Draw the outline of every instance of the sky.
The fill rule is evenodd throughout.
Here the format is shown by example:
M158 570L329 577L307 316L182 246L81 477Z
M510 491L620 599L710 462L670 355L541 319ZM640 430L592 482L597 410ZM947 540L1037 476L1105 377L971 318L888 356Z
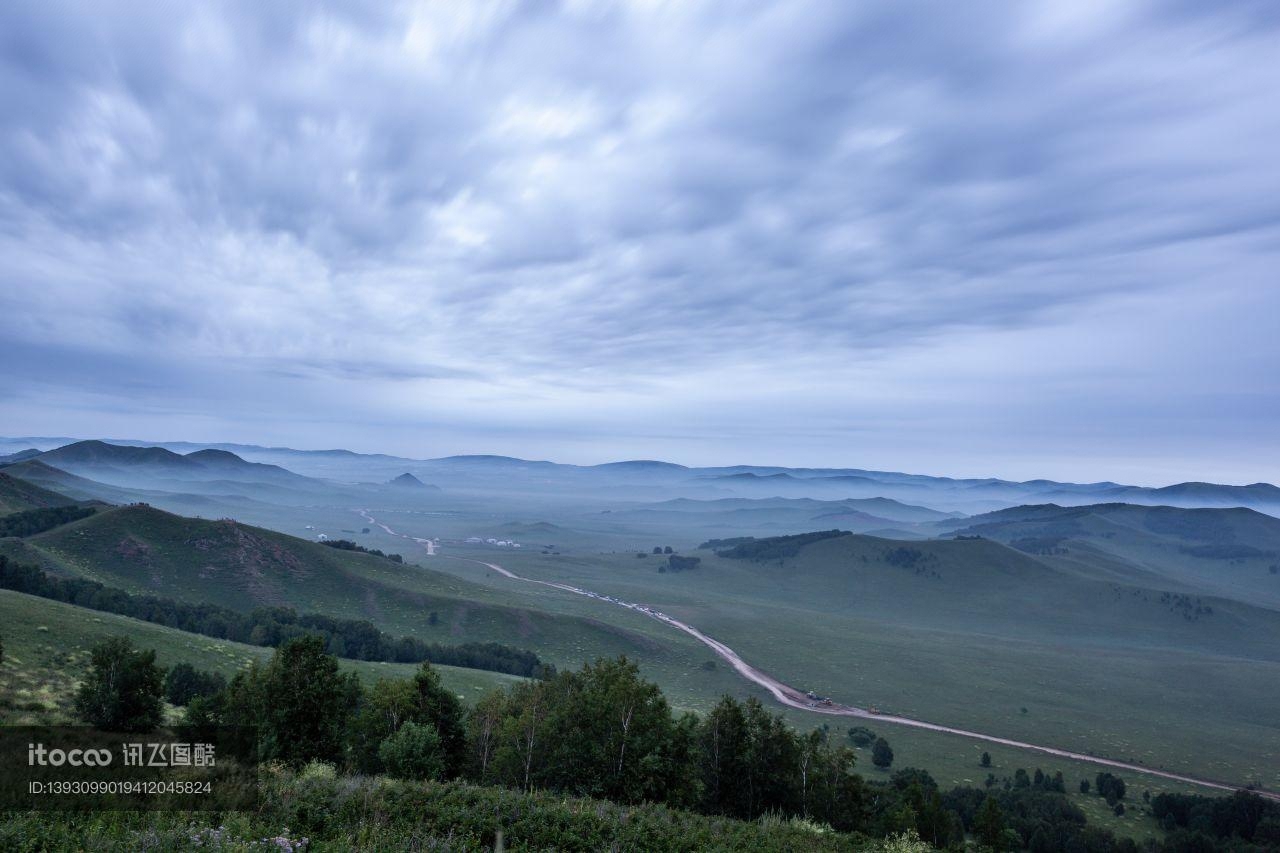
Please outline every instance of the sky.
M553 2L92 4L18 0L0 10L0 434L248 442L428 456L492 452L582 464L645 457L695 464L846 466L953 475L1163 484L1185 480L1280 483L1280 8L1271 2L912 3L908 2Z

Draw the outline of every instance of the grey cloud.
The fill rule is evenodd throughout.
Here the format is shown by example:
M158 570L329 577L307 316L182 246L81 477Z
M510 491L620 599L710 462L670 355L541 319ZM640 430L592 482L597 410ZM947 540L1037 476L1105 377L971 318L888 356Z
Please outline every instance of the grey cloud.
M999 3L514 4L233 4L166 8L120 3L7 5L0 16L0 336L55 365L97 361L88 378L48 374L49 386L85 390L125 372L158 391L216 373L218 366L264 375L263 396L309 399L313 382L365 382L371 398L426 383L447 400L540 399L540 409L525 409L531 434L587 394L624 405L648 394L698 404L681 377L755 375L825 390L804 422L855 423L850 395L867 369L908 381L922 357L944 372L974 347L1003 347L1004 334L1075 324L1086 348L1099 312L1134 299L1166 304L1190 290L1231 285L1257 294L1274 282L1280 226L1276 38L1280 17L1267 2L1015 6ZM1174 345L1145 341L1139 329L1115 357L1147 366L1167 393L1208 400L1209 378L1193 389L1162 366ZM1250 380L1275 363L1274 348L1223 365ZM1007 359L1070 362L1072 352L1043 353L1023 336ZM895 424L915 410L903 397L866 399ZM1192 332L1229 353L1234 345L1227 321ZM967 377L966 392L997 401L1012 388ZM1220 405L1253 424L1259 412L1236 397ZM761 411L753 387L740 387L740 411ZM778 410L763 431L797 428ZM1257 302L1277 310L1274 288ZM520 417L499 406L488 418Z

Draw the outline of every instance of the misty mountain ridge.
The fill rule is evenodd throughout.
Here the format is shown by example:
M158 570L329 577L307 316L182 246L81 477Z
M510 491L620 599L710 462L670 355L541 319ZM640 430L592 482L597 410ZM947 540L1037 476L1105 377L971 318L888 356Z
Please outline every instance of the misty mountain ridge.
M420 481L485 491L500 486L532 493L567 493L572 489L606 498L626 500L634 488L633 499L663 500L676 496L707 500L722 498L810 498L822 500L885 498L946 513L976 514L1027 504L1080 505L1111 502L1189 507L1244 506L1280 515L1280 488L1268 483L1232 485L1193 481L1158 487L1133 486L1113 482L1075 483L1041 479L1015 481L992 478L959 478L852 468L790 468L775 466L690 467L658 460L630 460L592 465L579 465L488 454L419 459L337 450L306 450L227 444L112 442L93 440L76 442L28 457L67 471L107 482L127 471L172 475L181 480L223 479L297 486L314 485L314 478L353 485L381 476L383 483L408 472ZM23 450L48 444L49 439L27 438L0 440L0 447L24 445Z

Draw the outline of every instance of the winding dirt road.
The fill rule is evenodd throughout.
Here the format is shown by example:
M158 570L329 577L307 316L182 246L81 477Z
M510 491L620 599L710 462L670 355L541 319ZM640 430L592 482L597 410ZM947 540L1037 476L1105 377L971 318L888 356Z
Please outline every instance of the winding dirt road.
M646 605L628 602L568 584L523 577L497 564L470 558L443 555L447 558L481 565L511 580L544 586L595 599L638 612L692 636L728 663L743 677L767 690L778 702L786 706L814 713L871 720L913 728L943 733L1112 768L1146 774L1176 781L1224 791L1238 791L1239 786L1048 746L1015 740L897 715L874 712L865 708L835 703L817 704L804 692L782 682L743 660L733 649L688 624ZM423 544L431 555L435 554L434 548L428 545L431 541L398 533L361 510L362 516L389 534ZM1256 790L1259 795L1280 802L1280 794Z

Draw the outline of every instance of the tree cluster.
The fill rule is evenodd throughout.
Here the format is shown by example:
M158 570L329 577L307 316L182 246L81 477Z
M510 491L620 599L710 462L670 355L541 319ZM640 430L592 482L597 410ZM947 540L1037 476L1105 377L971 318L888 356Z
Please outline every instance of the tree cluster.
M164 681L164 699L173 705L186 706L195 698L200 697L209 698L219 693L227 687L226 679L219 673L199 670L184 661L175 665L166 673Z
M0 537L28 537L52 529L61 525L85 518L96 513L94 508L69 505L57 507L34 509L10 514L0 517Z
M667 562L659 566L659 572L678 572L696 569L701 562L701 557L673 555L668 556Z
M403 563L403 555L392 553L386 553L378 549L364 547L350 540L342 539L333 539L331 540L322 540L320 544L336 549L367 554L388 559L397 563ZM368 528L364 528L364 532L368 533Z
M1124 780L1108 772L1101 772L1096 775L1094 782L1094 789L1096 794L1104 798L1110 806L1115 807L1126 795L1126 786Z
M780 560L796 556L804 547L819 541L851 535L849 531L829 530L792 535L757 539L749 537L732 541L736 543L726 549L716 551L718 556L733 559L744 559L757 561Z
M1266 800L1252 792L1239 791L1229 797L1210 797L1199 795L1168 793L1157 794L1151 801L1152 814L1171 835L1168 844L1179 850L1230 850L1243 851L1280 849L1280 804Z

